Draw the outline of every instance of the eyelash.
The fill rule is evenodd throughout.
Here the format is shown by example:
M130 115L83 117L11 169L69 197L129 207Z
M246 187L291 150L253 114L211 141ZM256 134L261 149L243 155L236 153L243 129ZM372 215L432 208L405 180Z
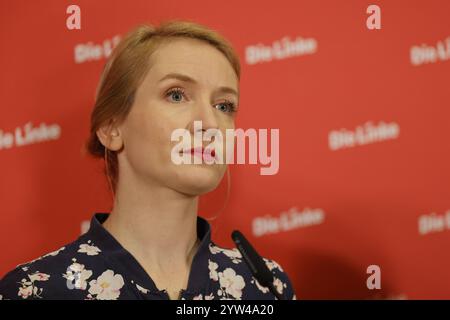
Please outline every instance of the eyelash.
M220 104L226 105L229 109L229 111L223 111L226 113L233 113L237 112L237 109L236 104L228 100L223 101L225 102L219 103ZM169 97L170 95L174 93L178 93L182 95L184 97L186 97L185 92L186 91L182 88L172 88L166 92L165 97Z

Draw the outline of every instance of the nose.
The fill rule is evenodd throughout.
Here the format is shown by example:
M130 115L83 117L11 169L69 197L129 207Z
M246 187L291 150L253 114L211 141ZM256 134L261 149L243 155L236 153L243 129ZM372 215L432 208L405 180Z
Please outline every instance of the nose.
M193 109L192 116L191 120L189 124L189 128L190 132L194 135L196 131L202 130L201 134L202 133L209 129L219 129L219 122L214 107L207 101L201 101L196 103ZM201 121L201 129L199 129L194 127L194 121Z

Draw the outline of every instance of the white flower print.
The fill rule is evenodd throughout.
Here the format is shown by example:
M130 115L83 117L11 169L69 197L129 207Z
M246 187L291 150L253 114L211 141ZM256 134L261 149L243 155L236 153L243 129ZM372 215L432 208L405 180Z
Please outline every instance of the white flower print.
M230 268L226 268L222 273L217 271L219 264L208 259L209 277L214 281L219 281L220 289L218 289L217 294L222 297L220 299L229 299L231 295L235 299L242 299L242 290L245 286L245 282L243 277L241 275L237 275L234 269ZM210 248L211 253L216 254L220 252L224 253L224 251L227 251L227 256L232 257L242 257L239 252L239 256L238 254L232 250L222 249L216 246L210 244L209 248ZM204 299L207 299L210 297L213 299L213 295L212 294Z
M231 296L236 299L241 299L242 295L242 290L245 286L244 280L242 276L236 274L235 270L231 268L228 268L221 272L218 273L219 277L219 282L221 287L225 292L227 294Z
M204 300L213 300L214 298L213 294L212 293L208 294L210 295L204 296Z
M145 294L147 294L150 290L147 289L134 282L134 280L129 281L134 285L135 285L137 289L141 292Z
M137 284L136 285L137 289L141 292L145 294L146 294L150 291L149 290L144 288L141 286Z
M81 253L85 253L90 256L98 255L101 250L97 247L93 245L89 245L90 241L88 241L88 244L82 244L79 246L79 250L77 252Z
M115 300L119 297L120 293L120 289L124 286L124 282L123 278L120 274L116 274L111 270L107 270L101 274L97 279L89 282L90 287L88 291L92 295L96 295L96 299L103 300Z
M27 286L23 286L20 288L19 289L18 296L19 296L23 299L27 299L29 297L33 294L33 287L34 286L31 285ZM34 291L37 292L37 287L34 287L35 290Z
M217 272L218 264L208 259L208 266L210 271L209 275L211 280L218 281L218 274Z
M231 249L227 249L221 248L210 243L209 246L210 251L213 255L214 254L222 253L231 259L233 263L237 264L242 262L241 257L242 259L242 256L238 249L235 248Z
M283 294L283 288L287 285L283 285L283 283L280 279L276 278L275 278L273 283L276 290L281 294Z
M210 242L209 247L210 251L212 254L216 254L221 252L221 249L218 247L214 245L213 246Z
M281 294L283 293L284 288L286 288L288 286L279 279L275 277L273 283L274 286L277 291ZM268 293L270 291L269 288L263 286L254 278L255 279L251 281L251 283L255 283L257 287L260 291L264 293Z
M28 276L31 281L31 282L38 281L47 281L50 277L50 275L44 273L38 272L35 273Z
M22 279L20 283L22 285L19 289L18 294L21 298L26 299L30 297L42 298L41 295L43 290L42 288L38 288L36 284L34 283L37 281L48 281L50 277L50 275L36 271L35 273L28 275L29 281L25 280L27 279Z
M91 277L93 272L90 270L86 270L84 265L76 262L76 259L73 259L75 262L68 267L66 273L62 275L67 280L66 284L68 289L77 289L86 290L87 286L87 280Z
M210 295L204 296L201 294L198 295L193 297L193 300L213 300L214 298L213 294L212 293L208 294Z
M274 269L279 269L280 272L284 272L282 268L276 261L267 259L268 258L263 258L263 259L271 272Z
M223 249L223 253L231 259L233 263L237 264L241 262L242 254L238 251L239 250L235 248L231 250L229 249Z
M269 288L263 286L254 278L255 279L251 281L251 283L255 283L258 289L263 293L268 293L270 291Z
M65 249L65 247L61 247L60 249L54 251L47 254L43 256L43 258L46 257L51 256L55 256L59 254L59 253Z

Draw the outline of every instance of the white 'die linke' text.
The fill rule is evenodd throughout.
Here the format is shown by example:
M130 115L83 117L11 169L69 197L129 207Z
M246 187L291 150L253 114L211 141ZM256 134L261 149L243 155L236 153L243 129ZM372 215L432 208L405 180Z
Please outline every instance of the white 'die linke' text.
M255 129L251 128L244 131L243 129L225 129L226 142L224 143L224 137L222 133L219 129L207 129L203 134L202 125L202 121L194 121L194 143L192 148L191 131L181 128L174 130L171 135L171 141L180 142L172 148L171 155L172 162L177 165L186 164L224 164L224 144L226 148L225 164L234 164L235 157L234 150L234 140L236 137L236 150L237 164L245 164L246 138L248 136L249 144L249 164L257 164L257 156L259 156L259 163L268 166L260 168L260 175L275 175L279 169L279 129L270 129L270 157L268 154L268 134L267 129ZM188 152L186 151L203 147L203 141L212 142L198 154L195 152Z
M39 127L33 126L32 122L28 122L23 127L16 127L14 132L10 132L4 131L0 129L0 150L5 149L24 146L46 141L59 139L61 135L61 129L60 125L55 123L49 125L45 123L41 123Z

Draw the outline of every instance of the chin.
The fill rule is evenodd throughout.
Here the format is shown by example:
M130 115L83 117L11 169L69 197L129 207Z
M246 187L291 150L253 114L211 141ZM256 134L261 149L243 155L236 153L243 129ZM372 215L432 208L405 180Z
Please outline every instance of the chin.
M189 165L189 167L180 167L181 171L177 174L178 178L178 190L183 193L191 195L201 195L209 192L213 190L218 186L220 182L223 177L225 171L220 168L216 166L202 165Z

